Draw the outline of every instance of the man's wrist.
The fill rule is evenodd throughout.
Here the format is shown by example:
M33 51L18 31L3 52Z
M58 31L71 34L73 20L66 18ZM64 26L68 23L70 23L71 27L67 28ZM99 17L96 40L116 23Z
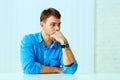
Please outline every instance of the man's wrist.
M65 44L60 46L63 48L69 48L69 44L67 43Z

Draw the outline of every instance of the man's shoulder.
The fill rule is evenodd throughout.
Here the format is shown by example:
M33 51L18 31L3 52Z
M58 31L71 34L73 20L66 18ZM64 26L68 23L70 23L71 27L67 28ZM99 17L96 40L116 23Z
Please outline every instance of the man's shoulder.
M24 35L22 40L26 40L33 41L37 41L38 38L40 34L40 32L36 33L33 33Z
M41 33L39 32L37 33L35 33L25 34L24 37L35 37L39 35Z

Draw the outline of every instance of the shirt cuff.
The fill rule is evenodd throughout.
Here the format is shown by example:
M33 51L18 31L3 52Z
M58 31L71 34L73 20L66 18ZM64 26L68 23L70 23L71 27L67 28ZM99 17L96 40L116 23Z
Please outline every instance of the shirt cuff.
M78 65L76 60L75 62L68 66L62 65L62 70L63 68L64 73L69 74L74 74L76 72Z

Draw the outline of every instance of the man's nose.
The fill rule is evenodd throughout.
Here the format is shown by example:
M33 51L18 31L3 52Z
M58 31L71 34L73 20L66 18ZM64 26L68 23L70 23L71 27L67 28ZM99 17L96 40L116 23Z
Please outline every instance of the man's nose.
M59 31L60 30L60 26L56 26L56 31Z

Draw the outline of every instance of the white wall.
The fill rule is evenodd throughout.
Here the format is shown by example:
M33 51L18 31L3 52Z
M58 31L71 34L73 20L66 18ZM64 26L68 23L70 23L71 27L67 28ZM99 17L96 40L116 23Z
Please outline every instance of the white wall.
M20 42L23 36L26 34L38 32L41 30L39 26L39 17L42 10L49 7L53 7L57 9L61 12L62 16L62 20L61 18L62 23L61 27L62 27L61 31L62 31L69 41L71 47L78 62L79 66L77 72L78 73L93 73L94 67L94 1L92 0L47 0L0 0L0 37L1 35L0 42L0 72L10 72L21 73L20 54L19 50L20 46Z
M96 47L95 56L96 54L95 58L96 56L95 63L95 72L98 73L120 73L120 0L96 0Z

